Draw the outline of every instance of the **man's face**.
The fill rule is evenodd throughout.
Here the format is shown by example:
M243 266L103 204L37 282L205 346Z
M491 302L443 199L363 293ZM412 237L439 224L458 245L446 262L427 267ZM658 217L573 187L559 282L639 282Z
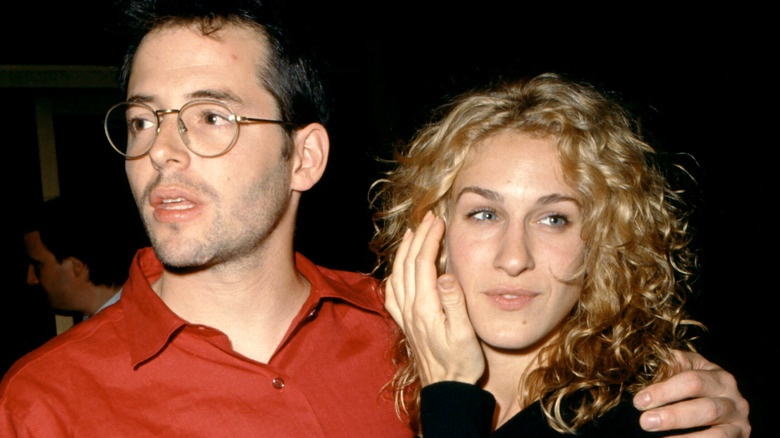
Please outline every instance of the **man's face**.
M54 255L43 243L37 230L24 235L24 240L29 263L27 277L27 283L32 286L39 285L47 294L51 307L58 310L71 311L78 307L75 302L78 292L73 290L74 279L73 272L68 270L67 259L61 264Z
M158 136L147 156L125 162L128 179L143 220L158 257L169 267L206 267L234 260L253 254L268 241L289 206L291 163L281 158L286 136L279 126L268 124L242 124L234 147L227 154L213 158L205 158L195 155L186 148L176 128L176 115L164 116ZM273 98L260 84L258 73L266 58L265 42L257 31L230 25L209 36L204 36L196 29L188 27L167 27L152 31L143 40L136 54L128 85L128 100L143 101L155 109L177 109L191 100L201 98L216 99L228 104L238 116L275 119L277 107Z

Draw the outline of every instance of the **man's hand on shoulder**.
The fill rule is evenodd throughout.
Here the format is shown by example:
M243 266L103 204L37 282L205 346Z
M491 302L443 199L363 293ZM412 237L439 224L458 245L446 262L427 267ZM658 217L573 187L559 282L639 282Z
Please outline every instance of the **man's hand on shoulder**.
M678 365L673 376L666 380L649 386L636 394L633 401L637 408L644 411L640 418L640 424L643 429L650 431L661 431L711 426L704 430L684 435L688 438L714 438L718 437L749 438L751 429L748 419L749 405L739 392L734 376L696 353L675 351Z

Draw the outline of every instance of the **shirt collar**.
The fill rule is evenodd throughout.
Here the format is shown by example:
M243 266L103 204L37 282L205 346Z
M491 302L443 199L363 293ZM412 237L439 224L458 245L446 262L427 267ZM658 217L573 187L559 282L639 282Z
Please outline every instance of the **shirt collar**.
M188 323L170 310L152 289L151 285L160 278L163 272L163 267L151 248L145 248L138 251L131 266L128 280L123 289L120 305L122 305L127 323L132 364L136 367L154 357L162 351L171 337ZM372 313L385 314L379 288L378 282L370 276L354 273L327 269L316 265L300 254L296 253L296 267L311 284L310 297L292 324L297 324L299 320L326 299L341 300ZM371 290L375 293L365 293Z
M145 248L138 251L132 263L128 280L123 288L123 296L120 302L123 307L129 336L130 352L134 368L155 356L164 348L170 338L177 330L186 325L186 321L179 317L169 309L152 289L151 285L160 278L163 272L163 267L153 252L152 248Z
M344 271L332 270L316 265L301 254L296 253L296 266L299 271L311 284L311 294L318 296L318 301L324 299L335 299L345 301L359 308L375 313L383 314L385 313L378 280L367 275ZM365 293L370 290L374 293Z

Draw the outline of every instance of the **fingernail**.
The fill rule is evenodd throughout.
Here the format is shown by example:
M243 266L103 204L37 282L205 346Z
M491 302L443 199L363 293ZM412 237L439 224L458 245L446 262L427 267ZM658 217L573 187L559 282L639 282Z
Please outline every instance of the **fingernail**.
M651 401L650 396L648 393L638 393L634 398L634 404L638 409L642 409L647 407L650 406Z
M454 288L455 282L451 277L442 277L437 280L438 284L440 288L446 291L452 290Z
M656 430L660 428L660 415L653 413L644 413L640 418L640 424L642 428L647 431L652 431Z

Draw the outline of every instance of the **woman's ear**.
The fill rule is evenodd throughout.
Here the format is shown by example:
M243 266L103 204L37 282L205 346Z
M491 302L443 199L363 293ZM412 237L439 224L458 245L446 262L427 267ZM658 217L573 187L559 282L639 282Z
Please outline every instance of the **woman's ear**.
M294 131L293 136L293 149L291 158L292 162L291 175L291 189L300 192L308 190L316 184L322 176L326 167L329 154L329 136L324 126L318 123L313 123Z

